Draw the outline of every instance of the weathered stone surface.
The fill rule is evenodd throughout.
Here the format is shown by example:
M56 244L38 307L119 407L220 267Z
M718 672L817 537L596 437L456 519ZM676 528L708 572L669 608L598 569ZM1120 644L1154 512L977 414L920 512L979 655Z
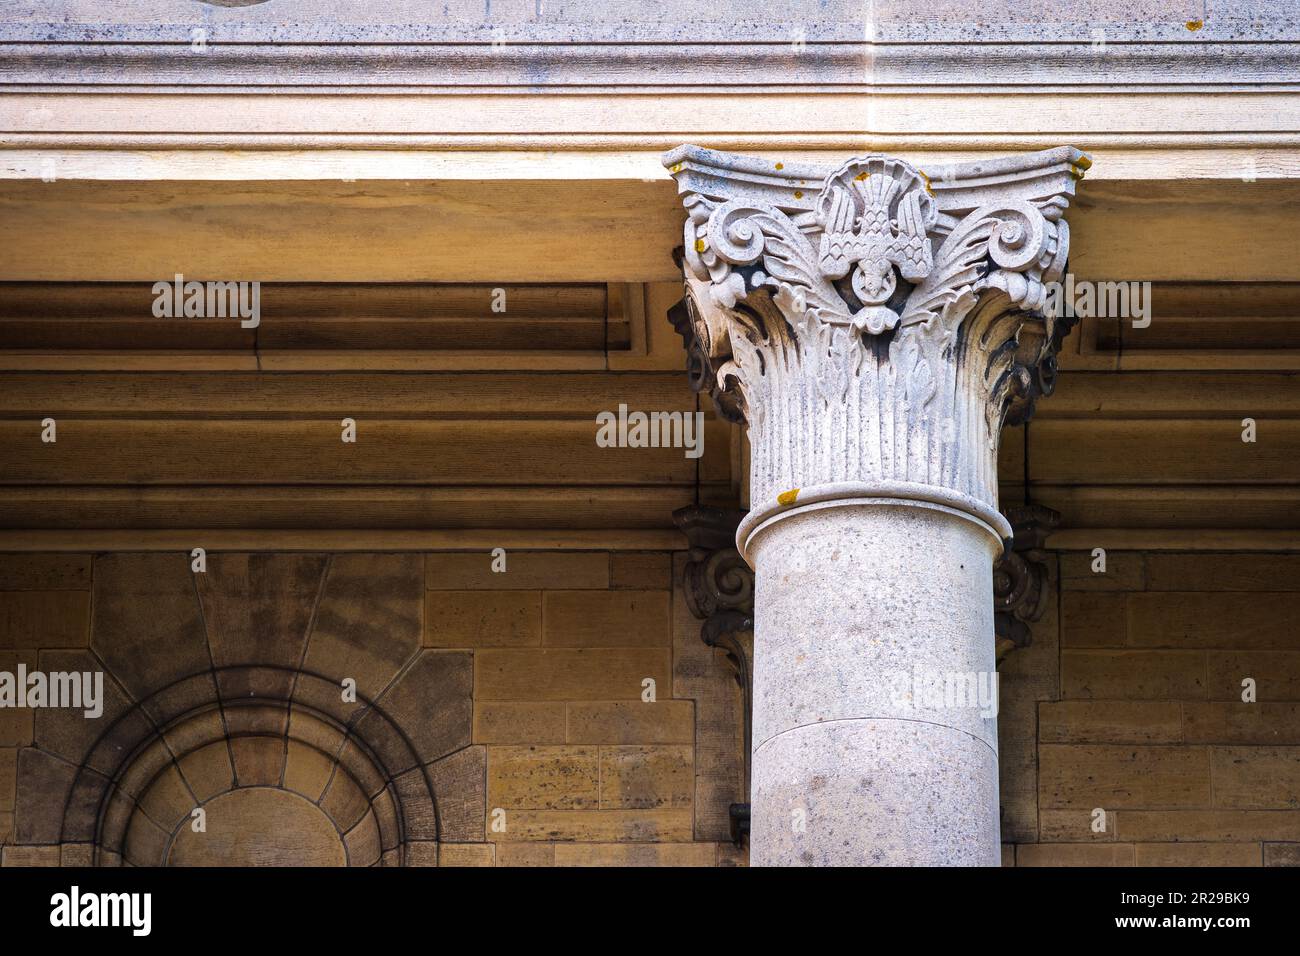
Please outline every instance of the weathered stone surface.
M594 747L560 746L554 747L536 746L498 747L488 748L488 781L487 802L490 809L594 809L600 807L600 752Z
M433 553L426 556L427 587L432 590L534 590L556 588L572 589L579 588L606 589L609 585L609 554L605 552L545 552L508 550L506 554L506 571L492 572L493 557L490 552L472 553Z
M188 827L180 827L166 862L173 866L338 866L345 863L344 845L329 818L304 798L286 791L260 788L235 790L218 797L206 805L207 833L195 833Z
M194 799L181 775L174 766L169 766L156 777L140 801L140 807L161 829L170 834L189 815L195 805Z
M1107 700L1046 702L1038 706L1038 740L1043 743L1092 743L1111 744L1180 743L1183 738L1183 707L1198 706L1170 701L1122 701Z
M105 796L113 792L110 779L92 770L83 767L75 779L64 815L62 837L64 842L89 842L95 839L99 821L99 815Z
M652 679L657 687L656 697L666 693L669 686L670 654L666 648L541 648L537 649L487 649L475 653L474 700L553 700L640 699L644 691L643 680Z
M710 867L715 865L716 845L711 843L609 844L593 843L571 844L555 844L554 857L556 866L577 867ZM503 844L499 848L499 853L511 845Z
M387 787L371 799L371 808L379 832L381 846L383 850L383 865L388 866L398 865L399 861L398 847L400 843L400 827L397 808L394 797L395 788Z
M406 865L414 867L436 867L438 863L438 854L439 846L436 842L412 840L406 844Z
M173 763L172 755L160 738L154 738L147 743L133 758L117 778L118 789L136 800L142 798L156 777Z
M863 504L802 513L779 521L763 533L756 546L754 746L752 863L819 865L998 865L999 858L996 713L988 694L994 672L992 577L994 541L987 531L952 513L906 506ZM921 691L925 681L951 674L984 675L985 699L933 700ZM792 826L792 815L803 813L803 830Z
M213 676L209 671L192 675L167 686L153 695L142 705L148 715L157 725L166 726L181 718L191 716L198 711L210 709L218 698L217 691ZM229 721L233 723L236 717L232 716ZM232 708L232 715L238 713Z
M604 747L600 748L600 806L605 809L661 808L684 808L692 805L694 785L693 748L689 746L662 746L624 746Z
M15 807L15 842L24 844L55 843L59 841L63 823L64 805L76 775L76 767L33 748L25 748L19 751L17 761L17 787Z
M16 748L0 748L0 812L9 812L13 811L15 804L17 761L18 752Z
M1173 650L1145 651L1099 649L1095 650L1064 650L1061 656L1061 692L1063 698L1102 699L1204 699L1206 695L1206 658L1204 652Z
M1255 747L1210 747L1210 761L1214 779L1214 806L1237 809L1300 809L1300 747L1259 746Z
M284 786L298 793L314 803L319 799L328 783L334 767L334 759L315 748L290 739L287 746Z
M27 590L44 591L89 590L91 582L91 556L85 554L37 553L0 554L0 591Z
M428 768L418 767L408 771L396 778L394 785L401 808L402 818L408 840L436 842L438 838L438 821L435 808L435 799L430 790L430 781L426 776Z
M474 661L470 654L456 651L424 650L377 702L390 720L404 731L415 751L413 756L405 747L385 749L383 758L390 773L402 772L417 763L429 763L470 744L473 724L473 682ZM357 723L357 732L375 746L379 745L372 738L378 728L388 724L373 713L364 715Z
M556 865L556 845L547 843L500 843L496 845L496 867L550 867Z
M389 778L384 768L378 764L379 754L369 747L369 743L354 735L339 749L337 758L339 765L351 775L363 792L369 796L377 793L386 786Z
M227 727L222 710L215 700L209 708L188 715L185 720L172 725L163 730L163 737L173 754L180 758L191 752L225 736Z
M506 830L499 832L489 828L486 838L495 842L532 841L629 842L690 842L692 829L691 811L687 810L513 810L505 813Z
M285 744L283 739L278 737L237 737L229 741L238 787L279 786L282 780L285 758Z
M770 757L774 771L766 775L756 766L753 800L765 802L777 810L754 820L751 859L755 865L769 865L780 859L799 865L828 865L846 856L876 865L996 865L1001 855L997 839L996 752L986 744L956 729L915 721L862 719L831 721L809 733L797 731L776 736L762 746L776 750ZM933 839L934 834L956 829L969 836L961 849ZM868 799L873 807L898 808L899 819L890 813L863 814L860 799ZM778 772L795 765L813 770L805 787L803 778ZM906 759L907 774L892 771Z
M671 643L669 620L669 594L665 591L624 590L620 591L547 591L544 596L544 642L547 646L570 647L642 647L665 646Z
M119 788L111 790L105 812L103 828L100 835L102 851L121 855L124 850L127 832L132 818L138 811L132 798Z
M1270 702L1287 701L1300 701L1300 652L1288 651L1207 651L1208 695L1211 700L1240 701L1243 690L1243 682L1247 677L1255 680L1257 700Z
M1108 550L1105 556L1105 572L1097 572L1093 570L1096 560L1090 552L1067 552L1060 555L1061 587L1067 591L1139 591L1144 589L1146 557L1143 553Z
M1245 867L1262 865L1262 846L1257 843L1236 844L1232 843L1200 843L1181 842L1175 843L1135 844L1135 865L1146 867Z
M138 711L127 714L132 705L111 675L105 674L99 661L87 650L70 651L41 651L40 666L47 673L53 672L102 674L102 713L97 717L86 717L86 708L40 708L34 710L35 741L41 749L63 757L73 763L79 763L89 757L89 764L106 773L112 774L131 750L153 732L151 724Z
M186 554L151 553L101 555L95 560L94 611L91 641L94 651L135 700L142 701L160 689L194 675L207 674L211 667L206 635ZM210 677L203 677L207 684L181 684L182 688L203 687L191 694L186 688L164 700L150 700L145 706L156 718L165 719L213 697Z
M218 681L224 698L240 697L253 693L282 699L288 696L292 678L290 671L299 665L307 638L307 631L328 560L322 555L261 553L221 554L209 555L205 573L194 576L209 634L213 666L219 669L235 665L260 664L280 669L262 672L238 671L219 674Z
M1134 646L1187 648L1282 649L1294 649L1296 633L1300 631L1300 591L1284 592L1203 593L1199 594L1149 592L1128 596L1128 621L1129 643Z
M1263 866L1278 866L1295 867L1300 866L1300 843L1264 843L1263 848Z
M170 833L164 831L143 813L137 811L131 817L126 836L123 853L124 859L133 866L148 866L153 867L165 865L167 848Z
M541 644L542 596L540 592L524 591L440 591L426 591L424 644L429 647L458 648L533 646Z
M438 838L445 843L473 843L483 841L486 815L486 774L487 752L485 747L471 746L450 755L430 765L427 769L438 810L439 833Z
M491 844L441 844L438 853L438 867L491 867L495 865L495 846Z
M475 704L473 739L476 744L563 744L566 740L566 705L561 702L536 702L487 701Z
M1126 642L1126 606L1127 594L1065 591L1062 597L1062 644L1066 647L1123 647Z
M567 704L567 741L573 744L694 744L694 703L689 700L673 700L661 699L651 703L639 701L575 702Z
M1203 841L1223 842L1300 841L1300 815L1288 810L1227 810L1197 809L1155 811L1123 810L1116 814L1117 839L1142 842Z
M367 811L369 807L367 796L349 774L336 771L331 780L319 805L329 816L340 830L347 831L354 827ZM378 836L376 827L376 848Z
M671 571L671 552L615 552L610 555L610 587L617 589L657 589L670 590L672 586Z
M1183 739L1187 743L1300 745L1300 704L1263 702L1247 703L1239 701L1213 701L1209 702L1186 702L1182 704L1183 720Z
M1147 556L1148 579L1147 591L1201 592L1230 591L1300 591L1300 555L1288 554L1214 553L1210 552L1184 553L1155 552Z
M251 697L227 698L221 702L221 713L226 730L231 737L264 736L284 737L290 717L288 701L265 702L261 698ZM259 685L270 690L272 684L280 684L280 676L273 675L254 675L248 683L254 686Z
M77 844L63 844L60 848L60 867L88 867L93 865L94 857L94 845L90 843L81 843Z
M235 784L235 772L230 760L230 748L226 739L219 739L186 755L179 760L179 769L193 794L201 801L205 801L232 788Z
M1156 746L1078 745L1044 744L1040 748L1040 806L1053 808L1166 809L1206 807L1210 805L1210 760L1204 748L1187 749Z
M34 710L29 708L0 708L0 746L27 746L33 742L34 726ZM16 674L19 663L25 664L29 672L38 668L38 656L35 650L14 651L0 650L0 670Z
M84 647L88 643L90 614L90 593L82 591L0 591L0 649L31 648L61 648Z
M0 857L1 864L5 867L55 867L60 865L60 848L56 846L24 846L12 845L4 847Z
M340 554L333 557L323 588L304 662L304 669L323 676L325 683L299 681L294 697L347 721L369 702L379 697L421 645L424 567L419 556L403 554ZM342 703L337 686L347 677L356 682L357 704Z
M344 844L346 848L348 866L371 866L378 862L382 851L378 828L373 815L368 813L357 825L344 836Z
M1018 846L1016 852L1016 865L1022 867L1045 866L1053 867L1072 866L1135 866L1135 852L1132 844L1034 844Z
M1105 829L1100 831L1094 828L1094 808L1082 808L1065 810L1044 808L1039 811L1039 830L1035 838L1025 843L1117 842L1117 814L1113 811L1105 811Z

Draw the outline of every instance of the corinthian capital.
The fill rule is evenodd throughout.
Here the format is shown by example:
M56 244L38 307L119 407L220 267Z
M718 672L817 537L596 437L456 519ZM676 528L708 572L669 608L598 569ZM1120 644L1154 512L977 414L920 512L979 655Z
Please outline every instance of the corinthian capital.
M1070 236L1063 212L1090 160L1071 147L925 170L883 154L852 159L835 168L783 163L683 146L664 156L686 205L684 264L688 318L723 413L747 421L752 450L750 529L774 510L827 497L877 496L927 499L982 519L1005 540L1011 529L997 511L996 458L1001 425L1027 420L1037 399L1054 389L1056 354L1074 319L1049 315L1047 285L1064 276Z

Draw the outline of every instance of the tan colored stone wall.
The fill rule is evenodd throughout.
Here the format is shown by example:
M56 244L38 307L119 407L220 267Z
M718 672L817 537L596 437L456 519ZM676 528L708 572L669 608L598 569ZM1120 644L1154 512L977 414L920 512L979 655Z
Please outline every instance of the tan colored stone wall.
M191 578L185 555L0 555L0 670L70 667L93 651L127 687L156 671L183 672L175 629L193 607L218 666L261 638L304 633L307 668L324 673L411 673L412 661L473 659L461 716L445 709L456 696L445 672L416 679L411 701L389 700L400 680L379 696L399 723L441 756L433 762L443 833L435 854L443 865L707 865L743 863L745 855L727 841L727 806L740 798L740 697L729 667L698 639L699 626L674 588L674 555L668 552L510 552L505 575L492 573L489 553L263 556L253 572L246 556L210 554L208 579ZM1013 652L1002 666L1001 742L1004 861L1018 865L1286 865L1300 862L1300 554L1109 552L1106 574L1093 574L1087 553L1061 553L1050 565L1058 598L1034 627L1033 645ZM76 762L76 725L30 710L0 709L0 858L6 866L88 860L87 844L54 845L39 814L63 803L58 788ZM189 788L216 810L227 801L209 781L234 775L235 788L276 784L346 818L339 787L325 790L326 765L296 738L286 744L248 723L249 737L231 747L231 764L212 762L227 749L203 746L177 760ZM170 656L115 657L154 620L169 639ZM189 810L189 797L162 784L139 798L156 817ZM1257 681L1258 702L1242 703L1240 681ZM397 859L382 836L363 852ZM180 857L208 859L188 837ZM646 678L655 680L655 703L641 700ZM326 859L335 850L318 842L304 848ZM1095 808L1105 811L1105 832L1092 830ZM412 849L411 862L433 860Z
M1013 653L1003 667L1003 704L1001 713L1004 863L1019 865L1295 865L1300 862L1300 554L1111 552L1105 574L1093 574L1090 554L1067 553L1059 555L1060 604L1034 628L1034 646ZM1243 679L1256 681L1257 702L1242 702ZM1105 832L1093 831L1093 813L1105 811Z
M740 695L729 670L699 641L698 626L673 590L673 554L666 552L508 552L505 573L494 573L489 552L427 554L209 554L206 572L192 573L186 554L0 555L0 670L105 668L108 672L105 717L95 722L64 711L0 710L0 841L4 865L47 864L98 857L100 863L349 861L457 865L710 865L743 861L727 840L727 804L740 800ZM106 744L143 715L162 731L141 736L144 757L126 756L137 741L106 754ZM114 772L121 776L104 821L78 807ZM418 764L427 769L437 809L437 826L409 789ZM312 832L262 851L248 847L294 821ZM356 679L362 706L340 705L330 687L346 676ZM211 811L209 841L184 826L194 805ZM394 731L378 727L365 702L384 712ZM249 787L286 795L237 799ZM111 835L114 806L131 819ZM370 754L349 764L340 747Z

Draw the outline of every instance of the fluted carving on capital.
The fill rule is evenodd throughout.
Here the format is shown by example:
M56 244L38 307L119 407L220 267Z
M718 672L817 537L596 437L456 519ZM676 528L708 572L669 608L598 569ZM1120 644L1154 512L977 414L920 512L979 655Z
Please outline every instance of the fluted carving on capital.
M878 155L849 160L835 169L784 164L685 146L665 155L687 210L683 251L688 318L722 412L748 422L752 453L751 496L756 507L804 487L840 483L941 488L996 509L996 454L1001 427L1027 419L1037 399L1053 391L1057 350L1074 319L1049 315L1047 284L1063 277L1070 243L1064 212L1089 159L1073 147L946 167L934 178L904 160Z

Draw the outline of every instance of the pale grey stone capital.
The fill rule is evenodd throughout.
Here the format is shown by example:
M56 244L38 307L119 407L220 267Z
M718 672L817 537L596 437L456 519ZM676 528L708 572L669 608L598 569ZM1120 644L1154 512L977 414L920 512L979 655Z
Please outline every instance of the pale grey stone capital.
M683 252L688 318L724 412L747 421L751 445L751 513L739 531L740 546L763 522L794 506L848 499L899 498L929 502L967 514L1003 540L1011 530L997 509L997 449L1001 427L1028 419L1036 400L1055 387L1055 356L1074 319L1049 314L1049 285L1064 276L1070 242L1064 214L1090 159L1072 146L923 170L890 155L868 155L829 167L728 154L686 145L664 155L687 210Z

